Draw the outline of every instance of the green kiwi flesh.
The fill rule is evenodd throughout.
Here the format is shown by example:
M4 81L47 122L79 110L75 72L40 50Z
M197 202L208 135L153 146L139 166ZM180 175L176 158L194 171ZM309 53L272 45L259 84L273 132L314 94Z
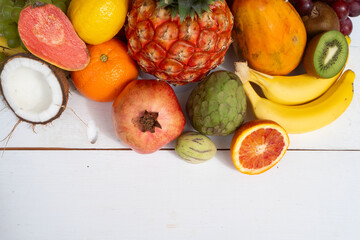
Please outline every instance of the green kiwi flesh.
M344 35L338 31L334 30L332 31L328 31L317 35L309 42L305 51L303 62L304 69L307 73L323 78L330 78L338 74L345 65L349 54L348 49L348 44L346 39Z

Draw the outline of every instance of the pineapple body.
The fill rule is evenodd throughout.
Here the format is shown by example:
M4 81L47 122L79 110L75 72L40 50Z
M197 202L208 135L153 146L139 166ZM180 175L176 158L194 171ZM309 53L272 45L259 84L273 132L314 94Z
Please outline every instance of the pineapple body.
M191 82L199 81L208 71L215 68L223 62L225 54L231 43L231 33L233 25L233 17L225 1L217 0L209 6L210 11L201 13L201 16L196 15L192 18L188 16L181 22L178 14L172 18L169 10L158 6L156 0L134 0L132 8L128 15L128 23L126 29L126 34L129 52L132 57L138 64L143 71L151 74L162 80L182 85Z

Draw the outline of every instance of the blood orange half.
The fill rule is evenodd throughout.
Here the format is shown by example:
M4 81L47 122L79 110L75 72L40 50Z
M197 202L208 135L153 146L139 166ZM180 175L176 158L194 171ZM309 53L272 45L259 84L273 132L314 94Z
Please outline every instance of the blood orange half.
M233 137L230 150L235 167L241 172L247 174L259 174L266 171L278 163L285 153L289 145L289 138L287 132L278 124L269 120L253 120L242 125L236 132Z

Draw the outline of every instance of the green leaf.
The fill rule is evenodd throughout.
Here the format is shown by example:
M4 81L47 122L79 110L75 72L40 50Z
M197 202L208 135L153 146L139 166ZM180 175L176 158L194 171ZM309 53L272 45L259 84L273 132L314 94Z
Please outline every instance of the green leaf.
M171 18L174 19L176 17L177 13L176 11L171 11Z
M178 0L179 8L180 21L182 22L186 17L189 13L192 6L192 1L190 0Z
M195 16L195 12L194 9L190 9L190 11L188 15L189 15L192 20L193 20Z
M172 18L176 17L177 14L179 14L181 23L187 16L190 16L192 20L193 19L194 19L196 15L200 16L205 12L209 12L210 10L209 5L213 4L216 0L158 0L158 7L163 7L169 10L171 10L171 14ZM223 1L225 0L221 0L219 1Z
M205 0L203 4L202 3L202 8L204 11L209 12L210 10L209 5L214 1L207 1Z
M160 7L164 7L172 5L174 2L174 0L161 0L160 2L159 0L158 6Z
M200 16L202 13L202 6L201 8L202 4L201 1L199 1L195 2L192 6L193 10L197 13L196 14Z

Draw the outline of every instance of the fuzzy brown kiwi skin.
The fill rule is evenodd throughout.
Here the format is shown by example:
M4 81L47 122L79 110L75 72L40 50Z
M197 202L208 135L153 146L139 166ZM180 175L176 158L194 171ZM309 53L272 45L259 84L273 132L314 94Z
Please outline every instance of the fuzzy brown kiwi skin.
M60 116L65 109L67 104L69 92L69 85L67 80L66 73L65 71L46 62L33 55L30 53L18 53L9 57L1 64L0 69L0 74L3 70L3 69L7 63L11 60L15 58L26 58L38 61L43 64L44 64L49 67L57 79L60 85L63 96L63 100L62 105L59 111L55 116L48 120L44 122L32 122L18 116L11 107L4 96L2 85L2 83L1 85L2 80L0 76L0 92L3 96L3 98L6 103L6 104L17 117L22 121L29 122L27 123L34 124L40 124L45 125L60 117Z
M309 41L305 50L303 60L303 66L305 70L307 73L319 78L322 78L322 75L321 77L316 69L315 70L314 57L315 51L318 46L320 39L324 34L328 33L329 32L326 32L318 34ZM349 44L349 41L351 40L346 40L347 44ZM329 31L332 32L337 32L335 31ZM348 46L345 47L348 49ZM340 31L339 34L341 34Z
M326 31L335 30L340 31L340 26L338 18L335 12L328 4L319 1L315 1L317 2L314 2L314 6L310 14L302 17L307 33L307 36L310 38L318 34Z
M305 50L303 58L303 66L305 70L307 73L312 75L318 77L317 72L314 65L313 61L315 50L318 44L319 40L322 36L322 34L319 34L317 35L309 41Z

